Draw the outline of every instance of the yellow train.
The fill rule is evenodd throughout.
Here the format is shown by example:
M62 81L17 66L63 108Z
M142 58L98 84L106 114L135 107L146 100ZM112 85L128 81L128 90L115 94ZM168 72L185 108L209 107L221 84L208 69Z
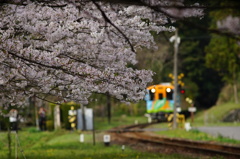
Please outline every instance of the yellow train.
M147 93L145 97L147 113L150 114L151 118L154 120L162 121L166 121L169 114L173 113L174 109L174 102L173 98L174 90L174 86L173 86L169 83L160 83L162 84L154 85L147 87Z

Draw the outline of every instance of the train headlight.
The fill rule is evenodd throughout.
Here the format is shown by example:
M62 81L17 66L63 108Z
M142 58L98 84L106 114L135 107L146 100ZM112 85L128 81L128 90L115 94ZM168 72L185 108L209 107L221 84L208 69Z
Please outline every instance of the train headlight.
M152 90L151 88L151 92L154 93L157 91L153 88Z
M171 92L171 88L166 88L166 92L170 93Z

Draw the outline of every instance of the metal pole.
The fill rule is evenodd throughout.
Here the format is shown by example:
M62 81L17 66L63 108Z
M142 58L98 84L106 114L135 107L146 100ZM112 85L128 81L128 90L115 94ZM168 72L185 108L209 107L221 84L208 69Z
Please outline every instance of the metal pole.
M93 114L92 123L93 127L93 131L92 129L93 135L93 145L96 145L95 132L94 118L94 111L92 112Z
M176 110L177 105L177 101L178 87L178 81L177 74L178 74L177 70L178 60L177 62L178 46L179 42L178 37L178 30L176 29L175 33L174 48L174 68L173 72L174 78L174 98L173 96L174 102L174 109L173 124L173 129L176 129L177 127L177 108Z

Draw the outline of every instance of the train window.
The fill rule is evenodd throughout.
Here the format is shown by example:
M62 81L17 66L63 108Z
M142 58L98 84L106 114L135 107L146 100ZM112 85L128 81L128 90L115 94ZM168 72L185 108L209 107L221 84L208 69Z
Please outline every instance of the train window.
M149 89L150 99L152 102L154 99L154 94L156 93L154 93L150 90Z
M166 96L167 100L173 100L173 90L169 88L167 88L166 91Z
M163 94L161 93L159 93L159 100L162 100L163 98Z

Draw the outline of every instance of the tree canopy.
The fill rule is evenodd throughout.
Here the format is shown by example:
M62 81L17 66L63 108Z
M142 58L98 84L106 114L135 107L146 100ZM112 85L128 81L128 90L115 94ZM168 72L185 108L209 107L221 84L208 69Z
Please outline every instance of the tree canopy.
M155 45L153 38L150 32L172 31L175 29L167 24L176 20L171 17L167 17L166 13L180 17L198 16L202 15L201 9L195 9L179 10L176 8L163 8L160 13L155 11L157 5L176 5L183 6L183 2L153 1L143 1L152 7L131 5L113 4L104 2L88 1L33 1L19 0L5 1L0 1L0 53L1 57L0 70L0 84L1 90L0 92L1 104L22 105L28 97L35 96L42 99L49 95L54 95L59 97L64 100L74 100L86 104L91 93L108 93L121 100L140 100L144 95L146 84L151 81L152 72L147 70L137 70L126 66L129 64L137 64L135 50L143 46L149 48Z

